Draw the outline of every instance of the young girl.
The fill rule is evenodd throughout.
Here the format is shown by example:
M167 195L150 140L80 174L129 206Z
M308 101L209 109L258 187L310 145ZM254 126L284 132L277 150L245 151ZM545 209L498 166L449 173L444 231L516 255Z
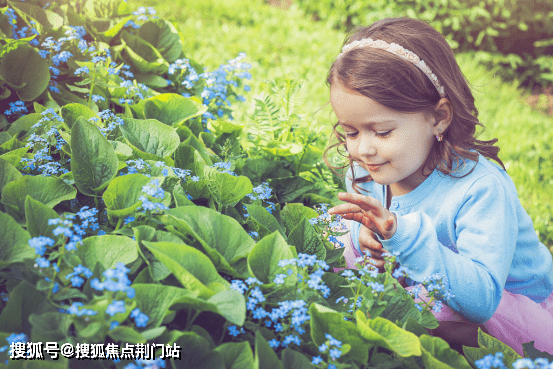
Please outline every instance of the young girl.
M453 296L440 312L433 312L440 324L429 333L447 340L451 346L461 351L461 345L476 347L478 327L523 354L522 343L533 341L538 350L553 354L553 262L550 251L538 240L531 219L521 205L514 185L497 155L499 148L494 145L497 140L481 141L474 136L479 124L473 96L448 44L438 32L423 22L406 17L380 20L367 28L360 28L348 38L342 50L332 65L327 80L330 87L330 102L339 122L333 128L338 142L327 149L344 147L350 162L346 177L347 193L339 193L339 199L347 202L328 210L332 214L340 214L351 221L351 241L344 253L350 268L363 250L369 250L378 267L383 267L382 252L399 253L398 262L410 272L405 284L410 290L435 273L446 277ZM427 300L425 289L419 298ZM335 130L339 125L346 134Z

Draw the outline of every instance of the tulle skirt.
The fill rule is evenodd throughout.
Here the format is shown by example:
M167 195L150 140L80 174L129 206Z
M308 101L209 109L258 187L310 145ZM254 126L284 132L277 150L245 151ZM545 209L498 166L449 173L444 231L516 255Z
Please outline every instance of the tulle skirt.
M515 350L519 355L524 356L522 344L533 341L536 349L553 355L553 293L545 300L540 303L535 302L526 296L504 290L499 306L492 317L483 324L489 334ZM449 307L444 304L440 312L431 311L438 321L449 321L460 322L470 325L479 325L469 321ZM345 245L344 255L348 269L355 269L355 258L362 256L355 250L349 233L339 238ZM429 301L428 292L421 283L421 292L415 302ZM417 286L412 286L405 289L409 291ZM334 273L340 270L335 268Z

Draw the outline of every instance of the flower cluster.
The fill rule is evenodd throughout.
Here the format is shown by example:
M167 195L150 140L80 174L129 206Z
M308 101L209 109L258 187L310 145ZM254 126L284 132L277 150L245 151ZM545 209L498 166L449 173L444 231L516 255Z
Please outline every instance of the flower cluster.
M164 199L165 192L160 186L159 179L154 179L147 185L142 187L142 192L147 195L153 198L158 199ZM149 200L146 196L143 195L138 198L142 203L142 207L144 210L144 212L150 210L150 211L165 210L169 208L167 206L159 202L153 202Z
M274 304L268 301L259 287L262 283L255 278L251 277L244 281L240 280L233 280L231 283L231 288L243 294L247 297L247 302L246 306L252 318L264 323L266 327L272 329L279 339L274 338L268 342L275 349L282 347L287 347L293 343L299 346L301 343L300 335L305 333L305 325L310 319L307 309L307 302L302 299L294 300L278 301L278 307L274 307L270 310L266 308L266 304ZM306 287L323 292L327 297L330 291L323 283L321 277L323 273L323 269L328 269L328 265L323 261L317 260L315 256L303 254L299 254L297 259L282 260L279 264L280 268L289 265L296 265L305 269L310 266L318 268L309 277ZM285 278L293 274L292 269L288 269L288 274L279 274L275 276L274 281L277 285L283 284ZM239 331L236 326L229 326L229 334L236 336L244 332L243 328Z
M529 358L523 358L515 361L512 365L512 369L553 369L553 362L550 363L547 359L543 358L537 358L533 361ZM507 367L503 361L503 356L504 356L502 352L498 352L494 355L488 354L483 358L479 360L475 361L475 366L479 369L490 369L494 368L501 369L507 369Z
M443 303L448 301L455 296L451 292L451 291L448 287L448 280L446 275L442 276L436 273L424 279L422 283L428 291L431 298L429 305L433 300L434 302L432 309L437 312L440 312L443 307ZM411 291L410 294L415 294L416 298L420 292L420 288L418 288L417 291ZM417 308L422 311L422 309L417 303Z
M12 334L7 337L6 336L6 340L10 345L10 346L15 343L22 343L26 344L28 341L28 339L25 333L15 334L17 333L12 333ZM7 345L5 346L0 347L0 353L5 351L9 349L9 345L8 347Z
M135 294L134 288L130 287L131 282L126 274L131 270L126 267L124 263L118 262L115 269L109 269L104 272L103 275L106 279L101 283L98 278L95 278L90 281L90 286L96 290L101 291L105 290L114 292L117 291L121 291L126 292L128 298L134 298Z
M342 248L346 245L335 236L340 236L347 233L347 227L342 216L338 215L330 215L328 212L328 204L321 203L318 207L314 207L318 214L318 216L310 219L309 221L322 236L327 238L329 242L333 243L337 248Z
M67 143L61 136L57 129L64 121L62 117L57 114L51 107L41 113L42 117L37 123L32 126L35 132L31 134L27 140L26 147L34 149L34 154L32 159L22 158L21 162L26 164L23 170L35 171L36 174L41 174L47 176L69 172L63 166L68 163L71 159L64 159L64 155L61 151L63 145ZM52 155L59 154L60 159L54 160Z
M158 359L149 359L151 360L141 359L135 360L135 363L130 363L125 366L124 369L154 369L165 368L166 366L165 360L160 358L156 358Z
M332 337L330 334L326 333L325 336L327 340L319 348L319 352L323 353L327 353L330 360L336 360L342 356L342 342ZM319 356L313 357L312 364L318 365L324 361L320 355ZM328 368L336 368L336 366L332 364L328 364Z
M218 162L213 165L213 167L219 170L220 172L229 174L235 176L237 175L232 171L231 172L232 163L227 161L228 162Z
M79 264L78 266L73 268L73 273L68 274L65 279L70 279L71 283L73 287L81 287L85 280L81 277L81 273L85 278L89 278L92 277L93 273L87 268Z
M105 126L99 128L105 138L115 129L119 126L123 125L123 119L119 117L115 116L115 115L111 110L107 109L102 111L97 114L102 120ZM95 117L88 119L91 121L95 123L95 124L99 123L99 119ZM93 94L92 98L94 102L98 101L98 98L95 98ZM99 96L103 101L104 97Z
M82 244L82 239L86 234L88 229L95 231L99 229L96 216L99 211L95 208L89 208L88 206L84 206L75 214L65 214L59 218L49 219L48 224L51 225L59 225L53 231L54 236L58 236L62 234L70 241L64 247L69 251L77 250L76 249L77 244ZM76 217L78 217L81 224L76 224Z
M9 103L10 109L4 111L4 114L7 116L13 115L17 117L20 117L26 115L25 112L26 114L29 110L25 107L25 103L23 101L19 100L18 101L12 102Z

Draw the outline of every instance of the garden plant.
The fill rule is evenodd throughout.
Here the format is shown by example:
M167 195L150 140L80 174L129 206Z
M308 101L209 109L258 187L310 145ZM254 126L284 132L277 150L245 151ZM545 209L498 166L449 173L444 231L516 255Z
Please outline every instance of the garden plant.
M327 207L338 203L335 193L343 184L321 164L324 129L308 123L294 103L302 82L292 79L269 83L270 92L255 96L251 112L236 120L232 106L244 104L252 75L246 54L241 53L212 71L190 57L183 45L184 35L168 20L157 17L154 7L131 8L125 1L94 0L47 3L37 0L0 2L0 113L0 286L2 295L0 318L0 364L10 368L485 368L547 368L552 358L526 343L524 358L494 338L479 331L479 348L466 348L461 356L443 340L427 333L439 324L430 310L439 310L447 295L443 276L435 275L423 282L431 297L430 303L416 304L417 291L408 293L397 280L410 272L403 267L395 268L396 255L387 254L384 274L359 257L357 270L344 269L343 249L344 221L327 213Z

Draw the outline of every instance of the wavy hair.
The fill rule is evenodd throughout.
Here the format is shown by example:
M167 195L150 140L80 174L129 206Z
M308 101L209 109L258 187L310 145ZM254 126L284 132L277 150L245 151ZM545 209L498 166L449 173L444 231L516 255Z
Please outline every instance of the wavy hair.
M497 138L487 141L481 141L476 138L476 126L485 127L478 120L478 114L468 82L459 67L449 45L440 33L423 21L403 17L382 19L367 27L356 27L346 39L343 45L366 38L398 44L419 56L439 79L453 107L453 115L451 123L443 134L443 140L435 143L424 165L423 173L426 177L436 168L446 175L451 175L459 170L465 158L474 161L478 161L478 153L499 163L504 170L504 165L497 155L500 149L495 145ZM434 108L440 99L438 91L424 72L411 63L390 52L370 47L353 48L334 61L328 74L326 82L329 87L338 82L343 86L367 97L393 110L405 113L423 113L438 120ZM345 136L336 130L338 123L333 126L333 133L323 156L325 163L337 176L342 177L336 170L351 167L354 191L358 192L358 183L373 181L370 174L356 180L353 168L353 159L347 152ZM341 156L349 159L349 164L339 167L332 166L328 159L328 153L334 147ZM430 173L424 174L426 168L430 169ZM454 162L459 163L454 168Z

